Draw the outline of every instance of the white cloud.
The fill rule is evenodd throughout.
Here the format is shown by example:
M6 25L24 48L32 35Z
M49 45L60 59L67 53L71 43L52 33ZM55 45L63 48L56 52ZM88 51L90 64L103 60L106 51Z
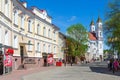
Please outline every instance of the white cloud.
M76 16L72 16L71 18L66 21L70 22L76 20L77 17Z

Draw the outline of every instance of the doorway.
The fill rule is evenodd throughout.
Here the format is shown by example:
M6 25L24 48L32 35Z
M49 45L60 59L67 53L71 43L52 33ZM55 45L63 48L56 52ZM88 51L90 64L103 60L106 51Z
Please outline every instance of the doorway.
M0 54L0 75L4 74L3 73L3 56L4 55Z
M23 64L24 58L24 47L22 46L20 46L20 52L21 60L21 64Z

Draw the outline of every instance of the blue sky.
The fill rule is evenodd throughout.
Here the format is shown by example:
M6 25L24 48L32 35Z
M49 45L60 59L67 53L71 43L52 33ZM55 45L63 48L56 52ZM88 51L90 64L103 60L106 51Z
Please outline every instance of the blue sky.
M35 6L39 8L39 9L43 9L47 10L48 13L52 18L53 19L52 22L59 27L61 32L64 33L65 33L67 28L71 25L74 24L79 23L83 24L89 31L89 25L92 19L93 19L95 23L96 22L99 15L104 23L106 11L107 10L108 2L110 0L26 0L28 4L28 7L33 6Z

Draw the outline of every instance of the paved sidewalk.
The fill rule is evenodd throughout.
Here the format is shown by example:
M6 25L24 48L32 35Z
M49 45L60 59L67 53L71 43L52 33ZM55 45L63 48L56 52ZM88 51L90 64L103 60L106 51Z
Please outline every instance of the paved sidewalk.
M15 70L8 74L2 75L0 76L0 80L22 80L22 77L26 75L27 75L38 72L42 71L46 71L52 69L56 68L54 67L56 66L51 66L47 67L42 67L34 68L23 70Z
M91 69L90 67L86 66L68 66L64 67L59 67L52 70L49 70L41 72L35 73L28 75L27 75L23 77L23 80L120 80L120 76L118 76L116 75L120 73L118 72L114 73L116 74L111 74L113 73L108 71L106 70L105 70L102 68L97 68L93 69L95 68ZM108 72L106 74L106 71Z

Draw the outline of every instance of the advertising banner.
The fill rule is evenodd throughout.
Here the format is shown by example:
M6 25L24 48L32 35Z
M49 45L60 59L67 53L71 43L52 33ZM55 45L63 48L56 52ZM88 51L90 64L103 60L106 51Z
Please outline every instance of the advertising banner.
M49 64L53 64L54 60L53 58L53 54L49 54L47 60L47 61Z
M12 56L8 55L5 55L4 64L4 66L11 67L12 67Z

